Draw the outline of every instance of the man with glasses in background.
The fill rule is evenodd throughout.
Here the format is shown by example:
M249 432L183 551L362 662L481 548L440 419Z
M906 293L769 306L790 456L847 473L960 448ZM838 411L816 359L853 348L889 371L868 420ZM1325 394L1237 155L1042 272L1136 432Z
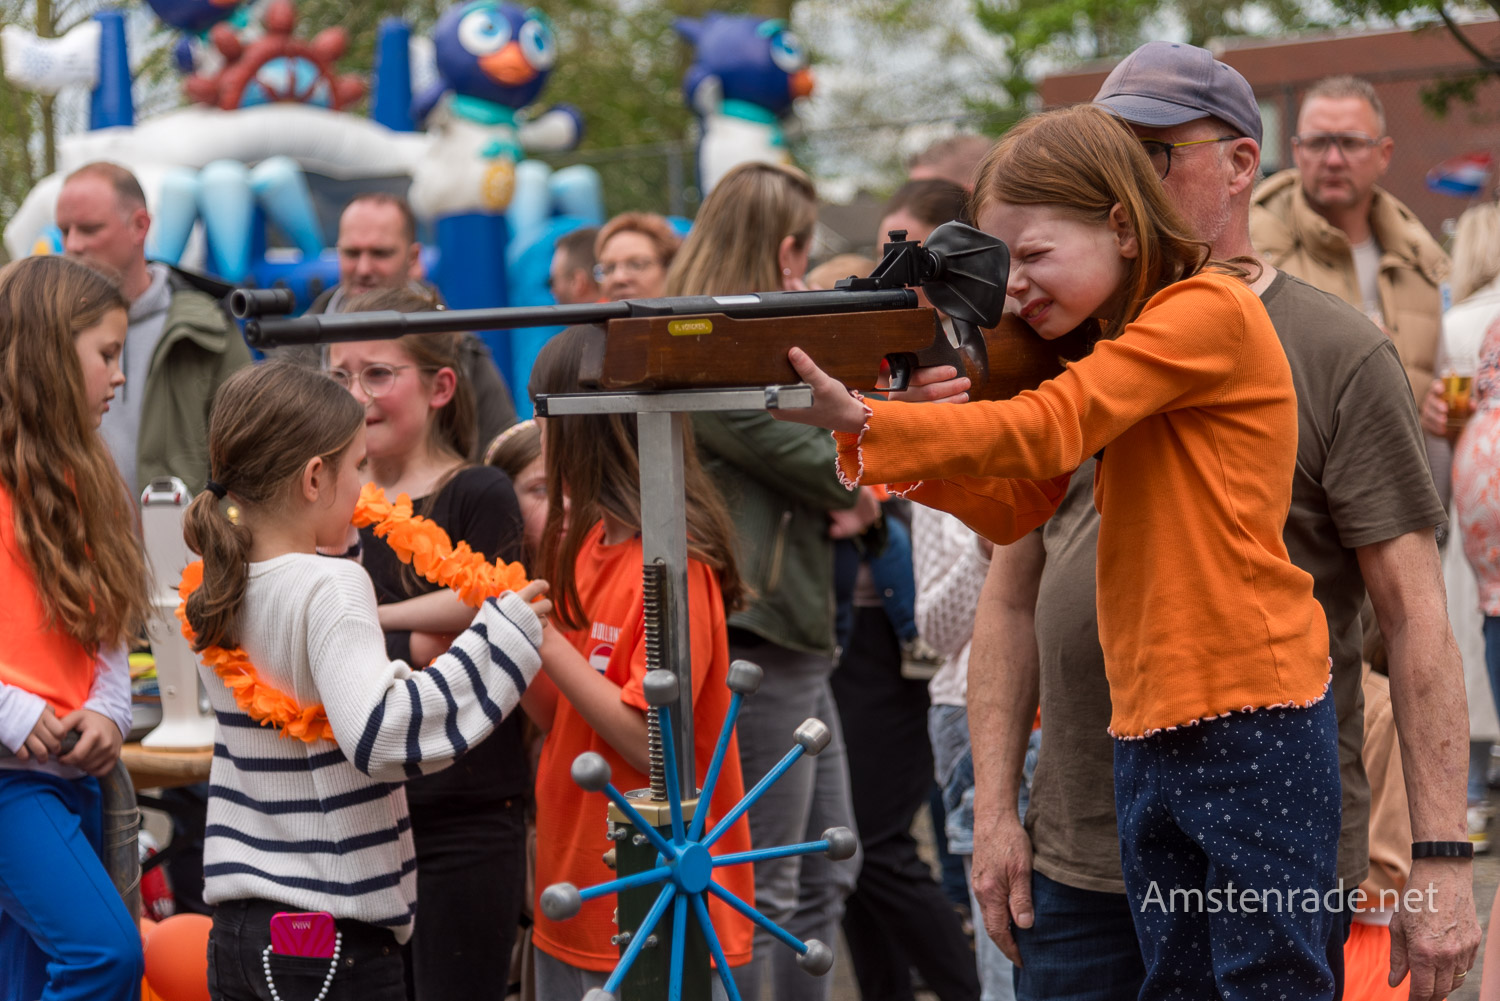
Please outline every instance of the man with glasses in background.
M1332 76L1315 83L1304 96L1291 145L1296 166L1272 176L1256 190L1251 217L1251 237L1256 248L1272 265L1345 300L1368 315L1394 342L1418 401L1432 383L1444 304L1442 285L1448 274L1449 258L1409 208L1377 184L1387 171L1395 144L1386 129L1383 107L1370 82L1351 76ZM1445 439L1427 435L1427 449L1440 495L1447 502L1451 448Z

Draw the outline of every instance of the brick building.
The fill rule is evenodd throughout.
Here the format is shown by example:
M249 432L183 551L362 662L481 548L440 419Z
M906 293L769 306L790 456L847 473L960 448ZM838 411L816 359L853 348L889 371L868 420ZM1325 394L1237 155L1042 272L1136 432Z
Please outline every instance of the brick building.
M1272 39L1229 39L1212 46L1220 59L1243 73L1259 99L1264 125L1263 166L1267 174L1292 165L1289 142L1303 91L1320 77L1346 72L1372 82L1385 105L1388 131L1397 144L1384 185L1406 203L1440 240L1443 222L1458 217L1469 201L1430 191L1423 182L1428 169L1450 158L1472 152L1489 152L1500 166L1500 80L1492 79L1479 87L1475 103L1452 102L1446 117L1439 118L1422 103L1421 94L1433 81L1473 73L1477 63L1441 25L1416 31L1392 30L1295 36ZM1114 59L1043 78L1039 88L1043 104L1050 107L1090 100L1114 63ZM1483 51L1500 49L1500 22L1490 21L1465 26L1466 32Z

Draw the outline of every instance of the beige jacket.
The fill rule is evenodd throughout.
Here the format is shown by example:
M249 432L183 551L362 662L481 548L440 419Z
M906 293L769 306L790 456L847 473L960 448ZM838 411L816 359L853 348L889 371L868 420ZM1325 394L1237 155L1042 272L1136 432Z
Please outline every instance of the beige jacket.
M1412 212L1396 198L1377 186L1371 209L1371 225L1382 251L1378 284L1385 329L1397 348L1416 397L1420 401L1433 377L1441 329L1442 289L1449 267L1449 258ZM1362 309L1362 301L1348 237L1317 213L1305 199L1298 171L1291 169L1274 174L1255 190L1250 221L1252 243L1271 264Z

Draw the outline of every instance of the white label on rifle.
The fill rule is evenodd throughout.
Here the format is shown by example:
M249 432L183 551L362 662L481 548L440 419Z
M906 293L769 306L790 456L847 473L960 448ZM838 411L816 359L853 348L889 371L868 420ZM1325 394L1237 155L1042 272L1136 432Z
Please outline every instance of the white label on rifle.
M717 304L725 306L734 306L755 304L761 301L758 295L750 294L742 295L714 297L714 300Z

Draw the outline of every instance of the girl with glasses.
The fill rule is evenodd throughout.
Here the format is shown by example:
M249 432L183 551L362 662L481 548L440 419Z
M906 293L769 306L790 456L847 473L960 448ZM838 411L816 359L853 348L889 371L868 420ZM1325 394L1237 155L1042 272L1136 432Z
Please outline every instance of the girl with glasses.
M531 789L519 715L502 723L490 737L442 773L413 780L407 788L418 860L418 891L423 901L422 922L407 950L408 997L416 1001L446 998L502 999L509 979L495 974L509 958L525 893L525 801ZM473 391L463 365L462 332L330 345L327 356L328 372L363 405L370 478L391 498L408 494L416 511L490 560L518 561L523 555L522 516L511 480L498 468L473 464L477 450ZM388 654L417 666L429 663L472 618L472 611L452 594L417 576L370 528L360 530L361 560L374 583ZM380 310L417 311L432 309L430 299L406 288L372 290L350 299L346 311Z

